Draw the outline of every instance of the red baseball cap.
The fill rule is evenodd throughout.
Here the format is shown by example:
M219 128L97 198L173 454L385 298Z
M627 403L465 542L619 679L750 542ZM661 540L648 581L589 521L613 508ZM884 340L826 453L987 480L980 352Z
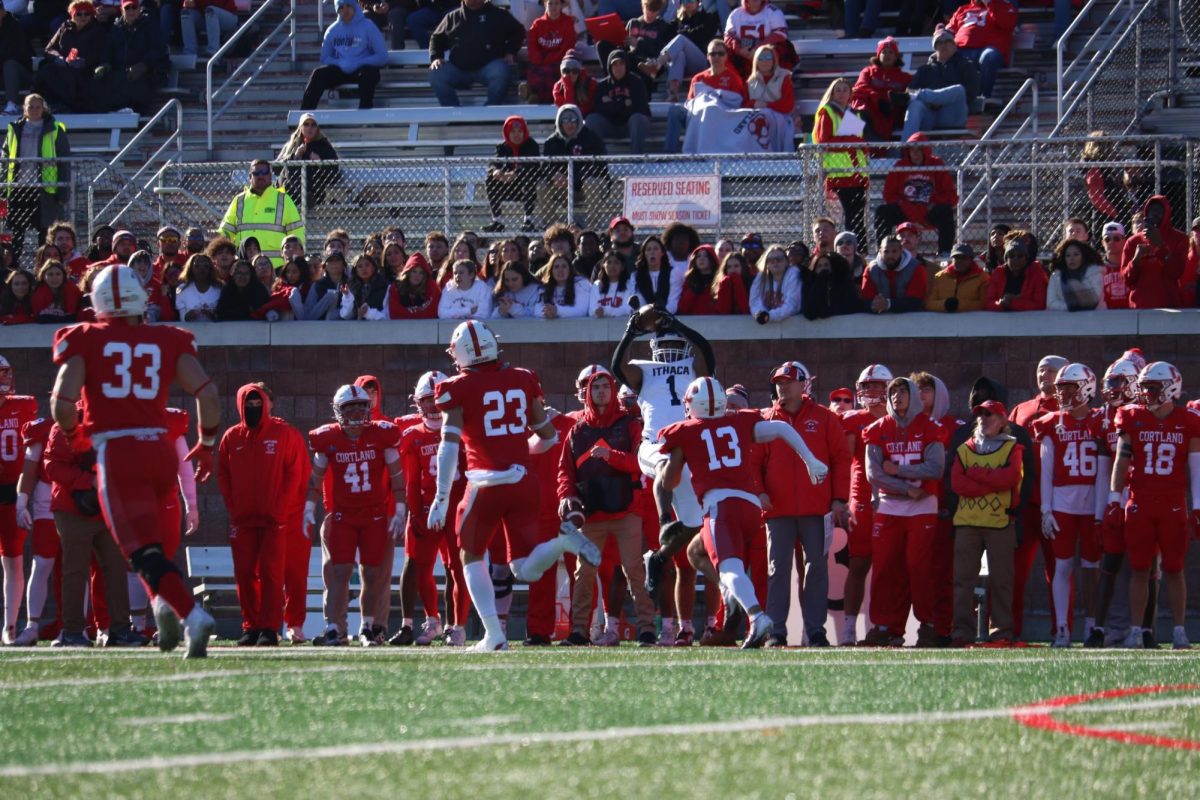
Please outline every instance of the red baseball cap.
M855 397L849 388L841 387L830 392L829 397L830 402L841 399L848 400L852 402Z
M609 231L611 231L621 224L629 225L632 229L634 227L627 217L621 216L616 216L611 221L609 225Z
M1007 419L1008 414L1006 408L1000 401L994 400L987 400L973 407L972 414L978 416L983 410Z
M903 231L910 231L919 235L921 231L920 227L910 221L906 221L896 226L895 231L898 234Z

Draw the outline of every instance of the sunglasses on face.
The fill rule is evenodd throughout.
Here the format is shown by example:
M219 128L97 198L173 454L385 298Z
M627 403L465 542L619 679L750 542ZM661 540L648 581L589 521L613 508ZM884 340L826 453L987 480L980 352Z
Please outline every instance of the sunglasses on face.
M977 417L986 419L992 417L993 413L987 410L981 410L977 415Z
M91 18L93 15L93 13L89 11L77 11L71 16L74 18Z
M302 127L308 128L309 127L313 127L315 126L315 122L311 121L306 121L302 123Z
M180 240L178 237L166 236L158 238L160 242L166 244L178 244Z
M841 404L850 404L853 402L851 398L843 397L835 397L834 402Z
M708 54L709 57L724 57L728 54L724 50L722 51L710 51Z

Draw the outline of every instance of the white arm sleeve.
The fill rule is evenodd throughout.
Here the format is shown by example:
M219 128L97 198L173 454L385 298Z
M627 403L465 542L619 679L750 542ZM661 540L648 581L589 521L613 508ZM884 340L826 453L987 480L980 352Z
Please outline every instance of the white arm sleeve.
M1189 486L1191 494L1192 509L1196 510L1200 509L1200 452L1191 452L1188 457L1189 475Z
M175 440L175 446L178 462L178 482L185 501L185 510L197 508L197 500L195 475L190 463L185 460L189 449L184 437L180 436Z
M1041 440L1040 447L1041 464L1040 477L1041 501L1041 512L1046 513L1052 511L1053 485L1053 476L1055 461L1055 449L1054 444L1050 437L1046 436Z
M447 440L443 438L439 445L437 453L437 495L445 497L449 496L458 465L459 443Z
M799 455L806 464L819 461L798 433L790 424L777 420L762 420L755 423L754 432L755 440L761 443L781 439Z
M1094 515L1097 520L1103 519L1109 488L1109 484L1112 467L1112 461L1111 456L1103 455L1098 457L1098 466L1094 492L1095 504Z

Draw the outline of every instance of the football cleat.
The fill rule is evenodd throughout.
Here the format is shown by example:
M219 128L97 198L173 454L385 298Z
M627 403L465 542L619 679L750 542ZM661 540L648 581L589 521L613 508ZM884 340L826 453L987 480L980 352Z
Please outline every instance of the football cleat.
M242 647L252 647L257 645L260 633L258 629L247 629L237 641L235 646Z
M577 555L584 561L594 567L598 567L602 559L602 554L598 546L587 538L579 528L569 521L564 521L560 524L559 537L564 540L564 545L566 550Z
M408 646L414 644L414 638L411 626L405 625L395 634L386 641L390 646Z
M1102 648L1105 644L1105 630L1101 627L1093 627L1091 632L1084 643L1084 648Z
M141 634L130 626L115 632L110 632L105 645L107 647L142 647L149 643L149 639Z
M787 639L785 635L771 635L766 640L763 646L769 649L777 649L786 648L788 645Z
M82 632L74 633L60 632L59 636L51 642L51 647L60 648L89 648L93 646L92 641Z
M335 626L331 626L321 634L313 638L312 642L313 646L344 646L348 643L346 637L341 634Z
M830 647L830 643L824 629L816 629L808 634L808 647Z
M1065 627L1060 627L1057 631L1054 639L1051 645L1054 648L1070 648L1071 644L1070 630Z
M618 632L614 629L606 629L597 639L592 640L596 646L609 647L619 646L620 642L620 637Z
M1178 626L1174 629L1173 638L1173 642L1172 646L1174 650L1188 650L1192 648L1183 626Z
M185 659L206 658L210 636L215 632L215 619L197 604L188 615L184 623Z
M552 643L548 637L539 635L529 635L522 643L524 647L535 647L550 646Z
M676 631L674 627L668 627L664 626L660 632L657 641L658 646L667 647L674 646L677 636Z
M152 608L158 633L158 646L161 652L170 652L178 646L183 637L183 626L174 611L159 595L152 600Z
M665 561L658 555L657 551L647 550L643 556L643 560L645 576L645 589L652 599L657 598L657 592L665 566Z
M0 634L0 643L7 646L14 644L16 637L16 630L15 625L5 627L2 634Z
M357 638L360 644L364 647L374 647L382 645L384 643L382 639L376 631L374 627L363 626L360 630Z
M915 647L920 648L934 648L938 646L936 632L932 624L924 623L919 626Z
M25 647L30 647L35 646L39 638L39 629L35 626L28 626L10 643L14 646Z
M422 631L420 635L416 637L415 644L419 646L429 646L434 641L440 638L443 634L442 628L440 620L431 619L427 618L422 624Z
M742 644L741 649L756 649L763 646L764 641L773 629L773 622L767 614L761 612L751 620L746 638Z
M695 639L693 630L682 628L677 634L673 646L678 647L692 647Z
M445 645L452 647L464 647L466 643L465 630L462 626L452 626L446 631Z
M302 644L307 641L302 629L302 628L291 626L289 625L286 630L286 640L293 644Z
M573 647L578 646L589 646L591 643L587 637L580 633L572 631L567 637L560 641L559 646Z
M638 647L653 647L656 643L654 633L651 631L644 631L638 635L636 641Z
M259 633L259 635L255 645L259 647L271 647L278 646L279 642L278 632L273 629L262 629Z
M859 642L859 646L870 647L899 647L903 646L903 634L894 634L885 628L877 626L867 632L862 641Z
M502 633L494 636L485 633L484 638L475 644L472 650L479 653L488 653L509 650L509 643Z
M1159 648L1153 632L1151 629L1142 629L1142 649L1155 650Z
M1143 649L1143 640L1141 628L1135 626L1130 628L1130 631L1120 646L1124 649Z

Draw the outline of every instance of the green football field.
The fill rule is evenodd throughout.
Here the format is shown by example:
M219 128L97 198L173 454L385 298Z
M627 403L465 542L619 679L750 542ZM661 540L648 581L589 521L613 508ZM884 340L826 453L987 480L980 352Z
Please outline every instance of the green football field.
M207 661L191 662L149 651L2 651L0 660L0 797L294 798L367 797L451 798L808 797L1195 797L1200 776L1200 653L1026 649L762 651L623 648L527 649L486 656L445 649L238 650L214 646Z

